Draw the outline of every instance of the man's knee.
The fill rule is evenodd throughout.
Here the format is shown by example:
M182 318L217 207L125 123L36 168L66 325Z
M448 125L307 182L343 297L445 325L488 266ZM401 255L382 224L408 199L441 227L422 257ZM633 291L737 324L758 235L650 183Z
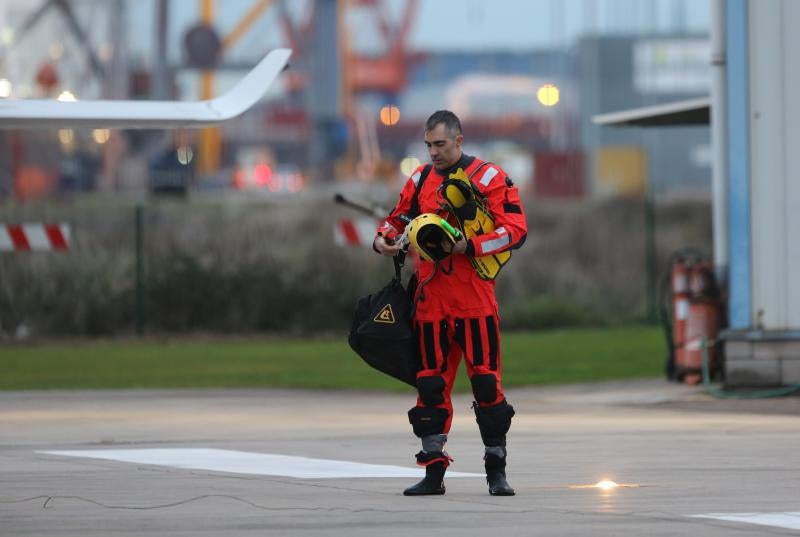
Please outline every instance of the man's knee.
M515 414L513 407L504 400L500 404L492 406L480 407L477 402L473 406L481 435L485 446L505 446L506 442L506 435L510 427L512 418Z
M430 407L444 403L444 398L445 382L443 377L436 375L432 376L422 376L417 378L417 387L420 398L424 405Z
M497 398L497 379L495 375L491 374L475 374L470 379L473 393L477 402L479 403L488 404L494 403Z

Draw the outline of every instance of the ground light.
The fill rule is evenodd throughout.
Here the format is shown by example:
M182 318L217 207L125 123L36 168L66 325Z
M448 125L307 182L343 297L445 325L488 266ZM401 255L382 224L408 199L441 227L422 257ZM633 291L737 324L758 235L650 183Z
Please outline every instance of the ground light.
M638 488L640 484L624 483L616 483L615 481L608 479L603 479L595 484L577 485L570 485L569 488L574 489L598 489L605 492L612 491L621 488Z

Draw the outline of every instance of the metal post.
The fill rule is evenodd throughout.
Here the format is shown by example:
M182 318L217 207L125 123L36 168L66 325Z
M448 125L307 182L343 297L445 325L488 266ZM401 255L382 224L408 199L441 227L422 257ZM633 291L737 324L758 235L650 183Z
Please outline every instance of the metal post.
M215 172L219 169L221 156L221 130L217 127L207 127L200 130L198 143L199 147L198 168L201 174L207 174ZM208 100L214 98L215 72L211 69L205 69L201 71L199 91L201 100ZM214 26L215 16L215 0L200 0L199 6L202 22L209 26Z
M141 336L144 332L144 266L143 241L144 223L143 218L144 208L142 204L137 204L135 211L135 256L136 278L136 333Z
M645 253L646 275L646 296L647 300L646 313L646 318L650 321L657 321L657 295L656 291L657 283L657 254L655 232L655 195L654 190L649 182L646 186L644 207L645 233Z
M713 156L712 175L712 193L713 241L714 267L717 280L724 288L728 284L728 271L727 184L727 160L726 155L727 139L726 55L725 4L725 0L712 0L711 36L711 71L712 75L711 134Z
M129 41L128 36L128 3L124 0L116 0L113 6L115 13L113 30L115 34L114 43L114 52L111 70L112 70L112 85L113 91L110 98L117 99L128 99L130 95L129 78L130 74L129 53L128 45Z
M343 9L344 3L340 4L337 0L319 0L314 3L313 24L313 32L309 37L308 70L310 81L306 88L307 105L310 113L311 133L308 149L308 160L311 170L312 182L331 181L333 168L329 161L331 141L331 132L330 125L341 118L340 97L341 93L340 82L339 48L337 36L338 24L338 9Z
M153 80L152 97L156 100L168 100L171 98L169 80L169 73L167 65L167 38L169 19L169 7L168 0L157 0L156 6L155 43L153 58Z

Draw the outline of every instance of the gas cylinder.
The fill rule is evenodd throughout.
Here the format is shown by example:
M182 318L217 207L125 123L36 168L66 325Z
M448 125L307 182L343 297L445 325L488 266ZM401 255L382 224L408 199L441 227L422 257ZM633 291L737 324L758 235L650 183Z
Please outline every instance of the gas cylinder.
M691 268L689 285L690 296L688 314L685 330L685 350L682 357L683 363L679 366L684 372L684 381L688 384L698 384L702 379L702 368L705 351L707 358L709 371L713 373L718 369L717 348L717 337L721 328L722 308L712 266L708 261L702 261L694 264Z

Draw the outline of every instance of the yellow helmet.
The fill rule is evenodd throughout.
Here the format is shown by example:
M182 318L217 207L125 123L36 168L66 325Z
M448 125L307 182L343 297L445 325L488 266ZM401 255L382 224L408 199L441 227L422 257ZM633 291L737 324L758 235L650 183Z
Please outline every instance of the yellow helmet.
M408 239L410 243L417 251L422 259L434 262L444 259L451 254L453 245L461 238L460 232L438 215L431 213L423 213L412 220L408 225ZM449 243L449 248L444 247Z

